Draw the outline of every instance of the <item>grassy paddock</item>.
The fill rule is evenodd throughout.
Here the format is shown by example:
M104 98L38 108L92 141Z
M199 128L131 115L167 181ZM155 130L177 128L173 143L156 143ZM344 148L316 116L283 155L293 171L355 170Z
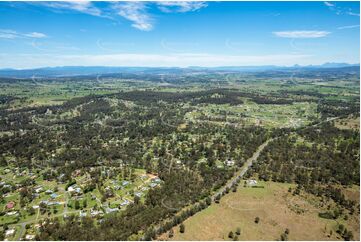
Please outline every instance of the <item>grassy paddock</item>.
M174 236L171 240L230 240L227 234L231 231L235 232L238 226L242 229L238 240L278 240L287 227L290 231L288 240L344 240L333 231L332 236L329 231L335 229L337 222L341 222L353 231L355 239L359 240L359 233L358 222L352 219L345 221L339 221L323 219L318 216L317 202L315 197L304 197L294 196L288 191L289 187L293 188L294 184L287 184L271 182L265 183L261 182L264 188L244 188L241 185L236 193L231 192L221 199L220 204L213 204L208 208L188 219L184 222L185 226L185 233L179 233L179 226L174 229ZM260 218L260 222L256 225L255 221L256 216ZM359 189L351 189L359 194ZM167 235L163 235L163 239L168 239ZM303 212L298 214L301 209Z

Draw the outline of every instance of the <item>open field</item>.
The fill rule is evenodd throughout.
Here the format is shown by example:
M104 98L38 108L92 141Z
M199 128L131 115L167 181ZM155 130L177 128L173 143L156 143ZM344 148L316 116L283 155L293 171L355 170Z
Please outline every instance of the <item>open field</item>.
M187 114L186 118L192 121L199 122L210 122L217 123L221 125L225 122L247 126L262 126L270 128L278 128L291 127L291 128L304 126L319 118L319 114L316 112L317 107L316 103L306 102L295 103L290 105L266 104L259 104L245 100L244 104L235 106L231 106L227 104L223 105L215 105L215 104L199 106L196 110ZM205 117L202 119L209 119L209 121L199 119L199 117Z
M360 117L355 117L352 116L345 118L335 121L335 126L340 129L350 129L359 130L360 126Z
M309 195L305 197L297 196L293 196L291 192L287 192L289 188L294 188L293 184L287 184L271 182L259 182L258 186L264 186L264 188L240 187L236 193L231 192L222 198L219 204L212 204L210 207L191 217L184 222L185 228L185 233L179 233L179 227L174 229L174 236L171 240L230 240L227 234L231 231L235 232L238 226L241 230L241 234L238 239L241 240L275 240L280 239L280 235L288 228L290 232L288 238L290 240L344 240L334 231L338 223L342 223L349 229L353 231L355 241L359 239L359 222L358 215L352 217L345 221L342 218L336 221L325 219L318 217L317 199ZM349 191L355 198L359 193L359 187L354 187ZM255 223L255 217L260 217L260 223ZM167 235L163 235L163 239L167 239ZM299 215L296 211L303 211ZM333 229L332 236L329 232Z

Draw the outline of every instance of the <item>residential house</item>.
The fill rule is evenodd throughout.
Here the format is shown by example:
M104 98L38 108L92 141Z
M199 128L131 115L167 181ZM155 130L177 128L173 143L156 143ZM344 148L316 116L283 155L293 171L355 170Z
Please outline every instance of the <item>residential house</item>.
M87 212L85 211L79 211L79 216L82 217L86 217L87 216Z
M124 200L120 205L121 206L125 206L130 204L130 201L129 201L125 199Z
M45 193L49 195L53 193L55 193L50 189L46 190Z
M6 229L5 236L5 237L9 237L15 235L15 229L8 229L7 231Z
M6 216L15 216L13 215L19 216L19 215L18 211L10 211L12 212L8 212L7 211Z
M26 240L35 240L35 235L29 234L28 233L25 237Z
M249 179L248 181L247 179L247 185L250 186L256 186L257 185L257 181L253 179Z
M224 163L228 166L234 166L235 162L234 160L229 159Z
M103 212L98 210L91 210L90 214L93 218L99 216L103 216Z
M155 177L151 179L152 181L152 182L156 183L160 183L161 181L162 180L158 177Z
M79 187L75 184L73 185L68 187L68 192L72 193L70 194L73 195L78 195L82 194L82 191L80 187Z
M43 191L43 187L39 186L37 187L33 190L37 193L41 193Z
M135 192L134 195L138 197L140 197L144 194L141 192Z
M119 208L111 208L107 207L106 209L105 207L105 211L107 214L119 211Z
M149 188L147 187L141 187L140 190L144 192L145 191L149 190Z
M59 196L55 193L53 193L49 196L53 199L55 199Z
M11 201L6 204L6 209L13 209L15 206L15 202L13 201Z

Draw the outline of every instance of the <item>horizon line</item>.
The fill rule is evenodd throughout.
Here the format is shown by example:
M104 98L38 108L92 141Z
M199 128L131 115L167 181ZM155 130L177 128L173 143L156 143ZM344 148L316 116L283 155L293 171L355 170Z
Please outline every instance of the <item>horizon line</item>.
M0 68L0 71L7 70L32 70L50 68L65 68L70 67L89 68L93 67L112 68L164 68L168 69L175 68L181 69L204 68L239 68L250 67L248 68L257 67L281 67L285 68L296 67L311 67L324 66L328 64L333 64L353 66L360 66L360 62L356 63L340 62L325 62L321 64L310 64L302 65L298 64L288 65L275 65L271 64L267 65L231 65L209 66L197 66L193 65L187 66L147 66L141 65L137 66L115 65L67 65L49 66L45 66L29 68L24 68L4 67Z

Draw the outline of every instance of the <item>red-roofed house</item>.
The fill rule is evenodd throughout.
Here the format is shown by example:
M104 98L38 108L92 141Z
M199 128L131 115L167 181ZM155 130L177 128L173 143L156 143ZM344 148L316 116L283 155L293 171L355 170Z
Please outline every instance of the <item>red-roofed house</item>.
M15 204L15 202L11 201L7 203L6 206L7 209L11 209L14 208Z

